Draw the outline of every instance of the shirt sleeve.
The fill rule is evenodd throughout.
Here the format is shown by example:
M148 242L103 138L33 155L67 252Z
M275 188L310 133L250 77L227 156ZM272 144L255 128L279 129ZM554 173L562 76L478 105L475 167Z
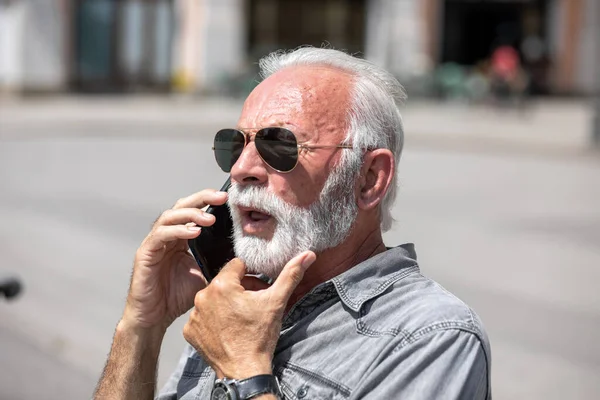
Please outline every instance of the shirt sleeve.
M457 329L434 330L404 345L390 348L387 354L383 354L376 365L366 374L352 394L351 399L407 399L416 400L445 399L449 400L458 399L491 400L491 392L489 380L489 360L480 340L474 333Z
M176 368L173 372L164 386L163 386L155 400L177 400L177 390L178 384L180 380L185 366L189 357L193 354L194 350L192 346L187 343L179 360Z

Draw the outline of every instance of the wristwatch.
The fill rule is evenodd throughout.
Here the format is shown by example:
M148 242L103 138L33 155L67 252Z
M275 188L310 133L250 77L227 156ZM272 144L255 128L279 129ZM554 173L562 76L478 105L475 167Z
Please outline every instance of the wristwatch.
M211 400L244 400L251 399L259 395L268 393L275 394L279 400L282 398L278 381L275 375L258 375L247 379L239 380L225 378L216 380L211 395Z

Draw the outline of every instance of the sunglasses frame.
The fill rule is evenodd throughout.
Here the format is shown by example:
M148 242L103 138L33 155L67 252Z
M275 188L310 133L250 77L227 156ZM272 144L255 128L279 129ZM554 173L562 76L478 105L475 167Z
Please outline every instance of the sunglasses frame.
M334 148L353 149L354 145L346 145L342 144L334 145L314 145L300 144L296 143L298 153L295 164L290 170L284 171L276 169L266 161L257 149L257 152L263 162L272 169L280 173L290 173L295 169L299 161L301 150L306 150L326 148ZM225 128L218 131L217 134L224 130L232 130L241 133L244 137L244 145L242 149L242 152L251 141L252 136L256 137L259 132L265 129L281 129L286 130L292 134L297 141L296 136L293 131L282 127L273 126L271 127L266 127L258 129L256 133L253 134L247 133L243 130L254 130L257 128ZM216 151L214 145L211 150ZM237 162L237 159L232 166Z

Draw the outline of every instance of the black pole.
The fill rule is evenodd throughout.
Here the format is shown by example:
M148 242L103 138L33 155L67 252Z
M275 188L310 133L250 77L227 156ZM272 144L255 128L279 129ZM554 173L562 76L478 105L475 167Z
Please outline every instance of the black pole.
M595 102L595 115L593 124L592 141L593 148L600 150L600 4L594 4L596 13L595 24L595 36L597 40L595 42L595 60L596 58L595 66L596 70L595 77L595 88L594 92Z
M595 102L595 116L594 120L593 129L592 143L595 149L600 150L600 94L597 94ZM600 89L595 90L600 93Z

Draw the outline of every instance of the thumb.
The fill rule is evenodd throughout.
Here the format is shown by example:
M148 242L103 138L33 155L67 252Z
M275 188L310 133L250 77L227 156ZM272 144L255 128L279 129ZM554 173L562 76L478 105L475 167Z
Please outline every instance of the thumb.
M245 263L238 258L234 258L226 264L221 270L217 276L219 276L228 282L230 280L240 284L245 275Z
M287 263L278 277L269 290L271 291L276 298L286 304L294 290L303 279L305 271L313 264L316 259L315 253L311 251L305 251L292 259Z

